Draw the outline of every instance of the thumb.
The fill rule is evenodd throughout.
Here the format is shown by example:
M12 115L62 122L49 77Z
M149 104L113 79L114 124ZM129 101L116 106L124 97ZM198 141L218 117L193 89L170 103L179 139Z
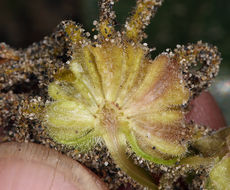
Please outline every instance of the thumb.
M44 146L31 143L12 143L6 143L0 144L0 189L9 190L54 190L92 190L90 189L99 190L106 190L107 188L99 179L99 178L90 171L77 162L61 154L54 150L46 148Z

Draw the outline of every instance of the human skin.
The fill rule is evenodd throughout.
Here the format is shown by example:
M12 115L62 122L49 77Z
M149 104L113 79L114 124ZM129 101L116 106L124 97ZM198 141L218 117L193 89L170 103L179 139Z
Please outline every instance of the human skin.
M218 129L226 126L226 122L224 117L222 113L215 100L211 94L207 92L203 92L200 96L193 101L191 103L191 108L190 113L186 116L187 120L191 120L195 121L195 123L203 125L208 126L213 129L217 130Z
M73 177L73 175L80 175L69 172L68 167L62 167L60 171L59 165L55 164L51 165L47 164L43 157L36 158L36 162L31 162L27 160L32 158L28 152L24 154L22 159L15 160L5 157L1 160L1 150L0 153L0 187L5 190L31 190L31 186L33 190L63 190L61 189L70 190L75 190L82 189L79 185L79 180ZM217 104L212 96L208 92L204 92L197 98L191 102L190 111L186 117L188 121L192 119L195 123L209 126L214 129L218 129L222 127L227 126L225 120ZM67 165L75 166L72 160L67 158L62 161ZM53 157L54 162L60 162L60 156L57 156L57 158ZM47 147L46 151L50 151ZM90 171L88 175L92 175ZM103 189L103 183L102 184L101 189ZM48 153L46 156L50 154Z

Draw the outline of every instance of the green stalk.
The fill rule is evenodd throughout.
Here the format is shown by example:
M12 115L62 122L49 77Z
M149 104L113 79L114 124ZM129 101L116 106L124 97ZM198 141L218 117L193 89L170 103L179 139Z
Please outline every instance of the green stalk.
M115 163L129 176L135 180L142 185L149 188L149 189L156 190L158 189L157 185L153 183L153 178L143 169L134 164L132 160L126 155L127 146L125 137L123 135L119 134L119 132L117 129L111 130L111 126L104 137L105 142L109 151L110 152Z

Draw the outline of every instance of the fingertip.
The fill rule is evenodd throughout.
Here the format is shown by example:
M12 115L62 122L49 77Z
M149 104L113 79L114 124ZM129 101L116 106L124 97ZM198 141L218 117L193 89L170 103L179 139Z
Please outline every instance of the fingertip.
M224 117L217 103L213 97L209 92L203 92L196 98L191 102L190 107L191 110L190 111L186 116L186 118L188 121L192 120L196 123L202 125L204 125L216 130L218 129L226 126L226 122Z

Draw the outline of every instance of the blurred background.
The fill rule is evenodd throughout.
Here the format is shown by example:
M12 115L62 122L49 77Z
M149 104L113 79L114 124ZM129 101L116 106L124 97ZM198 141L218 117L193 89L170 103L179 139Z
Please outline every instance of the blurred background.
M167 48L173 48L178 44L194 43L200 40L216 45L221 53L223 59L220 74L216 81L215 85L210 89L212 93L216 98L226 117L230 126L230 0L165 0L165 1L146 31L148 37L145 41L152 47L157 48L153 55L155 56ZM5 42L10 45L17 48L24 48L34 42L39 41L46 35L49 35L62 20L71 19L82 24L86 30L91 31L92 27L92 22L98 18L98 1L96 0L9 0L0 0L0 42ZM135 0L120 0L115 6L117 17L118 28L122 26L126 18L130 13L135 5Z

